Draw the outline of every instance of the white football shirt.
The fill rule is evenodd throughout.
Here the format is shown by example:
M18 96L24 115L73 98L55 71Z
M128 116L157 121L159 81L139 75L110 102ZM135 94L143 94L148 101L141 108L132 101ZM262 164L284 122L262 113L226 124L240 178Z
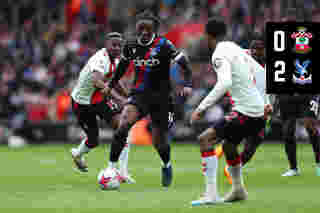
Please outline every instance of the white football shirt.
M234 101L233 110L237 111L245 115L252 117L260 117L264 115L264 99L258 89L255 82L255 76L256 68L261 66L239 46L233 42L228 41L224 41L218 43L215 51L212 56L212 65L217 74L217 82L214 88L204 100L200 104L197 110L201 111L206 110L215 103L228 91L229 91L233 101Z
M264 99L264 101L265 105L270 104L270 98L268 94L266 92L266 69L260 64L252 57L250 57L251 59L250 58L252 69L254 76L254 81L257 87L257 88ZM250 51L248 49L244 49L247 54L251 55Z
M117 58L113 64L105 48L103 48L95 53L88 61L81 71L77 83L72 91L71 95L74 101L80 104L87 105L92 104L92 98L96 91L100 90L95 87L92 80L92 73L95 71L99 72L103 74L107 80L111 80L114 73L119 62Z

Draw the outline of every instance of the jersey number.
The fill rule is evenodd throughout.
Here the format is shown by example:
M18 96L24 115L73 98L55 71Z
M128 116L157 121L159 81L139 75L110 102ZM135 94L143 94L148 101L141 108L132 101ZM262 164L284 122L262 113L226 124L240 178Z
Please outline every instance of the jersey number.
M174 118L174 114L171 112L169 112L168 120L169 122L173 122Z
M319 106L318 102L317 102L313 100L311 100L310 103L311 107L310 105L310 111L314 112L314 113L317 117L318 113Z

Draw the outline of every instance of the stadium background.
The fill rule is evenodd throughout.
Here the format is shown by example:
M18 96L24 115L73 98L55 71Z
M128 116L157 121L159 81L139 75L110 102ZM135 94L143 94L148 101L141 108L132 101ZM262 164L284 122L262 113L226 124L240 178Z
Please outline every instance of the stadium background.
M299 9L297 15L307 20L320 21L320 1L314 0L258 0L136 0L132 1L126 0L20 0L14 1L2 0L0 10L0 143L6 144L10 138L18 136L29 143L61 142L66 143L76 142L81 133L71 112L70 101L68 94L81 68L92 54L103 45L103 36L105 32L116 31L126 33L131 31L131 20L135 13L145 8L150 8L162 19L161 33L167 36L176 46L185 50L192 61L193 69L194 95L188 99L186 105L179 109L178 120L175 130L175 141L191 141L199 130L194 130L186 125L191 111L202 97L206 95L215 82L215 76L208 69L209 54L206 43L202 40L201 35L208 16L218 15L224 17L229 26L228 35L243 47L247 49L251 33L256 32L263 33L265 21L280 21L286 8L295 7ZM200 129L223 114L223 106L217 106L208 113ZM279 138L279 123L275 112L273 126L273 131L270 140ZM102 127L101 139L110 139L112 132L106 125ZM304 128L298 128L297 137L305 138Z

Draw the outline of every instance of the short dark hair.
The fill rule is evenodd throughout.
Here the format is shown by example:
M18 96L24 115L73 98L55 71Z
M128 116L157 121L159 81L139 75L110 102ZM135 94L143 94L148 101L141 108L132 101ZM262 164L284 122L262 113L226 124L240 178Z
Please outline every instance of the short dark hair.
M140 21L141 20L149 20L153 21L156 31L158 29L161 23L160 19L154 15L153 14L150 10L146 10L136 15L136 22Z
M216 37L223 37L225 36L227 32L227 28L226 24L225 24L223 19L218 17L212 17L211 19L210 17L205 27L205 31L210 35Z

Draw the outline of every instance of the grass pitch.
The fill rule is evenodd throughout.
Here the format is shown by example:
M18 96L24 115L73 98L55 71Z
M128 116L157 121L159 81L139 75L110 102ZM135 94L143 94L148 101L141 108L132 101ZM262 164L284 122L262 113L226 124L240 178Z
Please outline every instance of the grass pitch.
M259 149L253 160L248 165L244 172L245 182L249 192L249 200L238 203L200 207L190 207L190 201L198 198L203 189L203 178L200 171L200 160L199 147L195 145L174 145L172 151L174 174L174 183L166 192L160 185L160 161L156 152L150 147L132 147L129 162L130 171L136 179L137 184L133 185L122 184L119 191L100 191L97 182L97 175L101 168L105 167L107 163L105 151L105 146L101 146L89 154L88 160L89 164L89 174L79 174L73 170L69 151L71 147L70 145L51 145L31 146L21 149L13 150L0 145L0 213L30 213L61 213L104 212L111 213L124 212L151 213L156 212L167 213L212 212L245 213L251 212L266 213L276 212L281 213L296 213L303 212L314 213L319 212L320 205L319 198L319 186L320 178L315 175L313 152L309 144L298 144L298 159L302 174L298 177L280 177L288 167L283 145L276 145L264 144ZM219 189L221 196L231 188L223 175L224 157L219 162L219 170L218 181Z

